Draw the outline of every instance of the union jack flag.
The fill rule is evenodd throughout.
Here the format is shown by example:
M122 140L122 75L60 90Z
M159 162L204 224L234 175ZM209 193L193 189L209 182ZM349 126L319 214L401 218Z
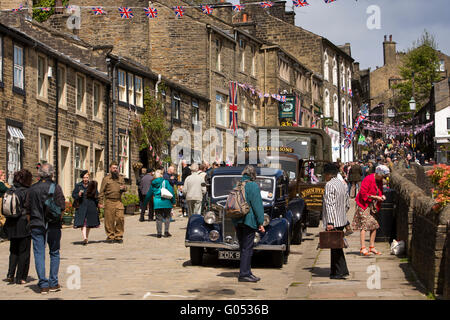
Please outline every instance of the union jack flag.
M176 17L181 18L184 14L184 7L180 6L175 6L177 7L173 7L173 9L175 12Z
M203 12L203 13L208 14L212 14L213 10L213 8L211 6L207 5L202 5L201 8Z
M145 10L145 14L146 14L148 18L156 18L158 13L158 12L156 8L151 8L150 7L143 9Z
M93 13L96 15L101 15L106 13L103 9L102 7L96 7L92 8Z
M326 4L327 3L330 3L336 1L334 0L324 0Z
M305 0L293 0L293 5L296 7L302 7L307 6L310 4Z
M52 9L48 7L44 7L40 9L42 10L40 11L48 12Z
M132 19L134 16L132 12L132 9L127 7L121 7L118 9L121 16L121 18L126 19Z
M349 88L349 94L352 98L353 96L352 89Z
M229 91L229 95L230 123L230 129L232 129L234 133L235 133L238 128L238 104L237 106L238 100L238 89L237 82L233 81L231 82L230 83Z
M23 9L23 5L21 3L19 7L19 8L12 9L12 11L17 12L18 12L18 11Z
M267 1L265 2L261 2L261 7L264 8L269 8L273 6L273 2L271 1Z
M239 5L233 5L233 11L238 12L239 12L245 8L245 6L243 5L237 4Z

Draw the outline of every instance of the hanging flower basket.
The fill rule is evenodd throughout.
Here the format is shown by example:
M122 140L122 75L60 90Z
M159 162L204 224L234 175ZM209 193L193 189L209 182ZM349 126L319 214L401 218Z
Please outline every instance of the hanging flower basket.
M139 171L143 166L144 165L140 162L134 162L132 166L135 171Z

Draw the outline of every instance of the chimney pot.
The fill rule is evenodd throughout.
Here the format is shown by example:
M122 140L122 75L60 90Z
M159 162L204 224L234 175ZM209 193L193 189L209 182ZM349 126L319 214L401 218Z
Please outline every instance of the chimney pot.
M389 36L389 41L392 42L392 35Z
M384 35L384 40L386 43L387 39L387 35Z

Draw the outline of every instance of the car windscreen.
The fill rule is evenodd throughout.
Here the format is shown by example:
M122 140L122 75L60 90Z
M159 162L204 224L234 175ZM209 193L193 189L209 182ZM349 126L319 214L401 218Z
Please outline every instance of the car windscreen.
M214 176L212 180L212 192L213 198L227 197L231 191L238 183L241 179L241 176ZM261 191L261 195L263 199L273 199L274 189L274 182L276 180L272 177L258 177L255 181L258 185Z
M276 162L272 162L268 164L268 167L273 168L284 170L287 174L290 180L295 180L297 177L297 162L292 160L288 160L280 159Z

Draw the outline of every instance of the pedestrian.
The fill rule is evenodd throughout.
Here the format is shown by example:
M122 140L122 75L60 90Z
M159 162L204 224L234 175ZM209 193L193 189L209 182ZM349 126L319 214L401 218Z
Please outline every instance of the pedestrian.
M98 184L95 180L89 181L90 176L87 169L80 174L83 180L75 186L72 196L79 204L77 209L76 209L74 221L74 228L81 228L83 239L83 245L87 245L90 231L91 228L98 228L100 225L98 206L99 201L98 198L99 195L97 190Z
M140 182L139 189L139 193L141 201L140 203L141 205L141 212L139 221L141 221L141 222L145 221L145 212L148 208L149 211L148 214L148 218L149 222L154 220L153 199L150 200L147 206L144 206L144 203L145 197L151 185L152 181L154 178L153 173L153 169L149 169L145 176L143 176Z
M152 181L151 186L148 191L144 201L144 206L146 206L153 197L153 202L156 218L157 237L160 238L162 237L162 227L163 221L165 228L164 237L171 237L169 230L171 219L171 211L173 206L176 202L173 188L167 179L164 180L162 170L156 170ZM167 189L172 195L171 199L164 198L161 194L161 189L163 188Z
M390 172L388 167L384 165L377 166L375 174L371 174L364 179L361 185L361 189L356 198L356 209L352 225L352 230L360 230L360 241L361 245L360 254L366 256L370 255L371 252L379 256L381 253L375 249L374 245L376 236L376 231L379 227L379 224L377 220L377 213L381 208L381 204L386 198L383 194L383 179L388 177ZM365 235L366 231L370 231L370 238L369 249L368 251L365 245Z
M242 172L242 177L239 183L245 183L245 199L250 207L250 211L243 218L231 219L235 227L240 247L240 270L238 280L240 282L256 282L261 279L252 274L251 269L251 259L253 254L253 250L255 234L258 230L264 233L265 229L263 225L264 221L264 211L260 188L256 182L256 171L254 167L250 165L247 165Z
M350 192L350 196L351 198L355 198L359 188L360 183L362 180L361 176L363 174L361 166L356 162L353 162L349 170L349 177L348 179L351 186Z
M138 189L139 205L139 206L141 209L141 216L139 221L144 221L142 217L142 213L143 201L145 196L146 195L142 196L140 190L141 182L143 178L146 174L147 172L147 168L144 167L140 169L140 173L138 177L136 179L136 185ZM144 212L145 214L145 209Z
M0 201L2 200L4 195L10 188L9 184L6 181L6 175L4 171L0 169ZM4 230L4 224L6 223L6 219L3 215L1 211L0 214L0 242L6 241L7 237L7 236Z
M36 271L39 279L38 284L41 294L48 294L50 292L60 291L61 289L58 278L60 259L61 222L62 214L60 221L50 221L46 216L46 209L45 202L49 196L50 190L54 185L54 191L53 198L56 205L63 211L65 210L65 198L61 187L53 181L54 169L52 164L46 163L39 168L39 181L30 187L25 207L30 218L30 225ZM45 265L45 253L46 241L49 247L50 261L50 269L49 278L46 278Z
M113 161L110 166L109 174L103 178L100 190L99 199L99 207L104 209L104 219L105 229L107 237L106 242L109 243L123 243L124 227L124 207L121 198L122 193L126 191L127 189L123 175L119 174L117 161Z
M324 191L323 202L323 210L322 215L324 228L328 231L336 230L343 231L348 222L347 217L347 212L350 207L349 202L349 197L346 186L337 178L338 170L336 166L332 164L325 164L324 169L324 175L326 183ZM331 249L330 279L345 279L349 274L343 249Z
M178 182L177 175L175 171L175 167L173 166L169 166L167 170L167 172L163 172L163 178L167 180L168 180L174 191L177 187L178 185L182 185L182 182ZM173 217L173 210L171 210L170 221L170 222L174 222L175 220L171 217ZM185 210L187 213L187 208L184 206L182 206L183 215ZM180 198L180 205L182 201Z
M14 173L14 178L13 182L14 192L18 199L20 208L19 210L20 214L18 217L10 217L6 218L5 230L9 240L10 240L10 250L9 265L7 277L7 281L11 283L21 284L25 284L28 276L30 261L31 239L31 234L28 217L26 213L25 204L29 189L32 183L33 177L30 171L23 169Z
M199 175L203 178L202 191L203 195L202 200L202 212L206 212L207 208L208 198L206 182L208 167L209 169L209 163L207 162L205 162L199 166Z
M183 189L183 193L186 198L187 205L188 209L188 213L189 217L195 214L202 214L202 202L205 189L204 177L200 174L198 165L195 163L190 166L191 175L188 176L184 182Z
M181 183L182 181L183 185L187 177L191 175L191 170L188 165L186 160L182 160L182 179Z

